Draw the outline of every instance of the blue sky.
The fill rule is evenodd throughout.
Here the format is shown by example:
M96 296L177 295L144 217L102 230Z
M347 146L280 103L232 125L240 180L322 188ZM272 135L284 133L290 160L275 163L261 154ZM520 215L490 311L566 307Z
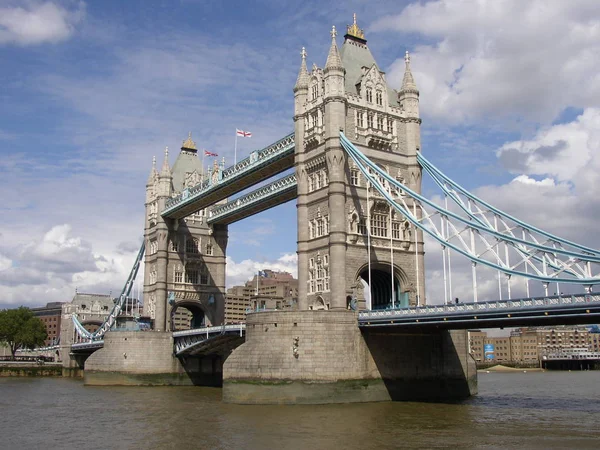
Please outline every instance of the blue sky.
M401 84L404 50L411 51L413 72L421 94L423 153L447 174L497 206L560 235L598 248L599 201L595 193L600 171L600 78L596 56L600 53L600 3L593 1L482 1L438 0L428 2L390 1L305 2L151 1L0 1L0 245L0 307L69 300L76 290L102 293L120 290L143 234L144 188L154 154L161 165L164 146L170 146L170 163L190 130L198 145L232 161L235 127L253 132L253 138L239 141L238 158L272 142L293 130L293 86L299 67L301 46L307 48L309 64L325 65L332 24L342 31L355 11L375 57L393 87ZM230 227L228 285L243 282L259 267L295 271L295 206L293 202ZM439 304L441 256L438 248L427 248L428 299ZM469 277L456 274L457 295L468 295ZM493 296L495 280L482 281L480 297ZM427 183L423 191L433 193Z

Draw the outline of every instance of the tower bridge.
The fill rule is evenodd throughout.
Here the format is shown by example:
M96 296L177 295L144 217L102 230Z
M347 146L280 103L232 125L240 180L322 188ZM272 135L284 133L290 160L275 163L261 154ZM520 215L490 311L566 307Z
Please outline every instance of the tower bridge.
M302 48L300 68L294 90L294 132L228 168L216 163L205 172L190 135L171 167L167 152L160 172L154 161L146 187L144 242L120 300L127 295L140 263L144 264L144 301L154 323L152 332L109 332L120 309L116 307L98 333L88 334L83 327L76 327L85 342L72 346L73 355L84 355L86 384L222 384L224 400L239 403L301 403L462 398L477 393L475 360L469 355L465 329L472 327L513 326L536 323L590 323L600 317L600 297L592 294L592 285L599 283L600 252L555 236L500 211L462 188L423 156L420 139L419 93L406 52L404 77L398 91L392 87L377 64L355 19L348 27L340 50L335 27L331 30L331 43L324 68L306 66L306 51ZM229 224L293 199L297 204L298 304L294 311L265 311L248 314L246 325L224 325L225 269ZM425 305L424 234L442 247L444 270L444 305ZM451 255L470 260L473 283L473 302L452 305ZM479 303L477 295L477 269L482 267L498 272L499 300L505 291L509 299ZM182 306L192 312L193 330L173 332L173 312ZM549 283L571 283L587 291L580 295L555 297L548 296ZM439 188L443 205L421 195L422 175L430 176ZM511 299L511 281L518 276L527 280L527 299ZM291 168L295 171L247 193L230 198ZM544 297L530 298L529 282L543 284Z

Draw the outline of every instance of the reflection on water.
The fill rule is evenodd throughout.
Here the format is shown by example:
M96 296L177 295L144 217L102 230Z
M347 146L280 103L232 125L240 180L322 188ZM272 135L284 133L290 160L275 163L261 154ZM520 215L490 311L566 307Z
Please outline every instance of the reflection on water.
M3 425L0 448L13 449L51 448L56 449L100 449L115 448L134 449L185 448L205 449L366 449L423 448L502 449L506 448L545 449L596 448L600 438L600 431L597 426L600 410L600 372L501 373L480 374L479 396L456 404L393 403L303 406L245 406L222 404L220 389L189 387L84 387L81 382L68 379L0 379L0 408Z

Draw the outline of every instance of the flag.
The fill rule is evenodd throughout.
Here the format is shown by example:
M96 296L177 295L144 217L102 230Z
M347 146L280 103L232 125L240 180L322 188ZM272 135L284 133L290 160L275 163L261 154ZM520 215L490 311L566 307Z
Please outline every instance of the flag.
M206 156L213 157L217 157L218 155L218 154L210 152L206 150L204 150L204 155Z
M246 137L251 137L252 135L252 133L251 132L247 132L242 130L236 129L236 134L237 136Z

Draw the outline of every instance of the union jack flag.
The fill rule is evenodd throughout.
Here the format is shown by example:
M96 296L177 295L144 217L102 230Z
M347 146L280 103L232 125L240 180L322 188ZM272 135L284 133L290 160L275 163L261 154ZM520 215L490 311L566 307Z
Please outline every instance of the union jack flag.
M204 155L206 156L213 157L217 157L218 155L218 154L210 152L211 151L204 150Z

